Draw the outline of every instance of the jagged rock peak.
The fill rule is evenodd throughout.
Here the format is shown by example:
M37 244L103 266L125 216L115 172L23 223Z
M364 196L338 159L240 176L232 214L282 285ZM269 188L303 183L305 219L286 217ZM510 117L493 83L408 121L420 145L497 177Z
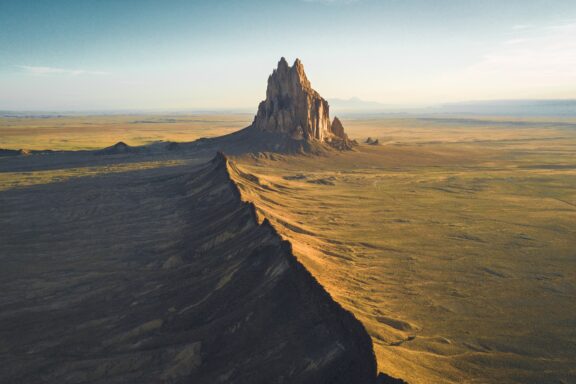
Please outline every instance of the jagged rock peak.
M278 66L269 77L265 100L260 103L257 114L252 125L256 130L285 134L295 139L314 140L327 143L338 142L337 147L347 147L347 143L342 144L342 140L347 140L343 127L339 119L334 126L330 120L328 102L324 99L313 89L306 75L302 62L297 58L291 67L283 56L278 63ZM333 132L333 126L337 131Z
M282 77L286 77L293 76L296 81L304 88L311 89L310 83L305 73L304 67L300 59L296 59L292 67L290 67L288 63L283 56L278 63L278 67L274 70L272 75L269 77L273 77L277 72L277 76Z
M333 122L332 120L331 130L334 135L342 139L347 140L348 140L348 137L345 132L342 123L338 117L334 117Z

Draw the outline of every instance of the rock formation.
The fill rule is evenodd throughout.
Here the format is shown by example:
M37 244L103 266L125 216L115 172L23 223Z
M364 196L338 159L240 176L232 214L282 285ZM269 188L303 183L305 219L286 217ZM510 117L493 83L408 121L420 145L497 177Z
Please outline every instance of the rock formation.
M333 134L342 139L348 140L348 138L345 132L344 133L344 128L341 122L338 117L335 117L331 125L331 130Z
M331 147L342 150L350 149L357 144L354 140L350 140L345 133L343 125L339 119L330 120L328 102L313 89L305 73L303 65L299 59L295 60L293 66L289 66L285 59L281 58L277 67L269 77L266 94L266 99L259 104L258 111L251 125L239 131L221 137L200 139L183 147L207 153L221 151L228 154L236 155L246 153L313 153L320 154Z
M256 130L284 134L294 139L301 140L316 140L323 143L334 144L338 147L349 147L351 143L345 133L342 124L336 117L331 124L330 119L328 102L319 95L311 86L300 60L296 59L291 68L284 58L280 59L278 66L269 77L266 95L266 99L260 103L257 114L252 125Z
M0 367L0 383L117 384L121 383L222 384L262 383L335 384L375 384L377 369L371 339L361 323L334 300L294 256L290 243L281 237L267 220L259 221L256 206L244 199L240 188L254 181L254 176L242 172L221 154L211 161L194 167L164 167L127 173L115 178L109 174L41 185L37 188L5 190L1 197L2 218L11 224L0 226L0 253L2 257L0 336L3 352ZM37 238L30 242L31 221ZM69 221L79 214L83 220Z
M366 144L373 145L379 145L379 139L377 138L374 139L370 137L368 137L365 142Z
M97 155L108 155L123 154L141 152L144 148L136 147L132 147L125 143L121 141L112 146L108 147L96 152Z

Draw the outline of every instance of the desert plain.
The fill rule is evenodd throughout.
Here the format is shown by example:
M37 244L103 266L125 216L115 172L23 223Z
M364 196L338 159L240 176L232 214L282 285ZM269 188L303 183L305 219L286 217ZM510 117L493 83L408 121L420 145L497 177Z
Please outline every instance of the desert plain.
M557 117L532 117L441 115L342 115L347 134L360 144L352 150L313 155L253 154L230 157L233 178L245 199L253 202L260 220L267 218L283 238L290 241L295 255L332 297L361 321L373 342L379 371L412 383L572 383L576 378L576 119ZM0 157L1 257L7 267L6 276L15 276L19 270L32 274L34 267L13 259L23 238L31 252L52 247L56 251L66 231L73 231L69 221L105 214L107 220L90 222L109 243L122 249L138 243L170 240L175 245L182 227L172 223L173 216L162 207L175 211L179 204L162 200L160 181L210 159L176 151L157 155L121 154L93 157L94 161L50 161L51 153ZM181 142L230 133L250 124L252 114L183 114L135 115L0 117L0 148L61 151L102 149L120 141L134 147L163 140ZM31 208L70 215L53 223L40 223L42 237L26 236L28 228L20 215L35 215ZM125 182L140 191L153 190L151 197L136 201L114 186ZM3 279L2 305L7 309L15 302L14 279ZM132 230L125 232L106 231L106 225L129 220ZM162 320L152 320L135 332L146 333L162 326ZM77 239L76 249L99 246L97 241ZM49 197L43 204L30 202L41 190ZM378 138L379 145L364 144L368 137ZM183 351L193 356L196 347L192 344ZM91 200L101 204L87 210ZM63 186L73 182L73 193ZM12 346L4 344L3 355ZM142 253L148 261L153 255Z

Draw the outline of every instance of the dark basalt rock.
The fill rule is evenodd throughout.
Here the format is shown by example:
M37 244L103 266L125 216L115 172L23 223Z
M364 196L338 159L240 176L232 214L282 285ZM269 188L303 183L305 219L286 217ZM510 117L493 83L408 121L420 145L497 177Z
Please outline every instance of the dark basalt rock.
M16 150L12 149L8 149L0 148L0 157L22 156L28 156L34 154L48 154L54 152L51 150L40 150L18 149Z
M96 176L2 192L0 203L8 201L2 214L12 223L0 229L2 262L0 289L3 308L0 324L3 362L0 366L0 383L175 383L295 383L376 384L376 363L371 340L361 323L333 299L293 255L290 243L283 240L267 220L259 224L254 204L244 201L235 180L245 177L220 153L211 161L193 168L173 167L113 175ZM31 243L29 222L34 222L35 240ZM90 195L90 207L86 206L86 197Z
M18 156L27 154L25 150L21 149L17 150L10 149L6 149L0 148L0 157L14 156Z
M125 154L143 152L145 149L145 147L132 147L125 143L121 141L111 146L95 152L95 154L100 155L108 155Z
M379 145L379 139L377 138L374 139L370 137L368 137L365 142L366 144L373 145Z

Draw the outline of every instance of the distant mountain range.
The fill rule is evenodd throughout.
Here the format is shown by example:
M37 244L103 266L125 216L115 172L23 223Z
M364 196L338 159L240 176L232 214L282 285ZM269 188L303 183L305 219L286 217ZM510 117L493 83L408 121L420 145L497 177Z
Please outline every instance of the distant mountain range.
M382 113L433 114L471 114L494 115L561 116L576 116L576 99L538 100L490 100L449 103L418 107L387 104L371 101L365 101L355 97L348 99L328 99L330 106L332 112L338 115L359 114L371 113L378 114Z
M566 99L544 100L533 99L519 100L489 100L434 104L422 106L391 104L386 104L373 101L368 101L355 97L348 99L337 98L327 99L332 116L342 116L373 114L457 114L494 115L539 116L555 116L576 117L576 99ZM177 110L164 109L152 110L148 109L136 110L68 111L20 111L0 110L0 117L12 117L49 118L67 116L100 115L124 115L131 114L135 115L150 114L176 115L185 114L252 114L256 111L252 108L202 109L189 108Z
M336 98L332 99L328 99L329 104L331 109L335 111L349 112L352 111L378 111L389 110L394 108L394 106L372 101L366 101L356 97L348 99L342 99Z
M437 108L440 112L455 113L489 114L498 115L528 115L532 116L541 115L548 116L552 115L557 116L576 116L576 99L561 99L557 100L493 100L443 104Z

